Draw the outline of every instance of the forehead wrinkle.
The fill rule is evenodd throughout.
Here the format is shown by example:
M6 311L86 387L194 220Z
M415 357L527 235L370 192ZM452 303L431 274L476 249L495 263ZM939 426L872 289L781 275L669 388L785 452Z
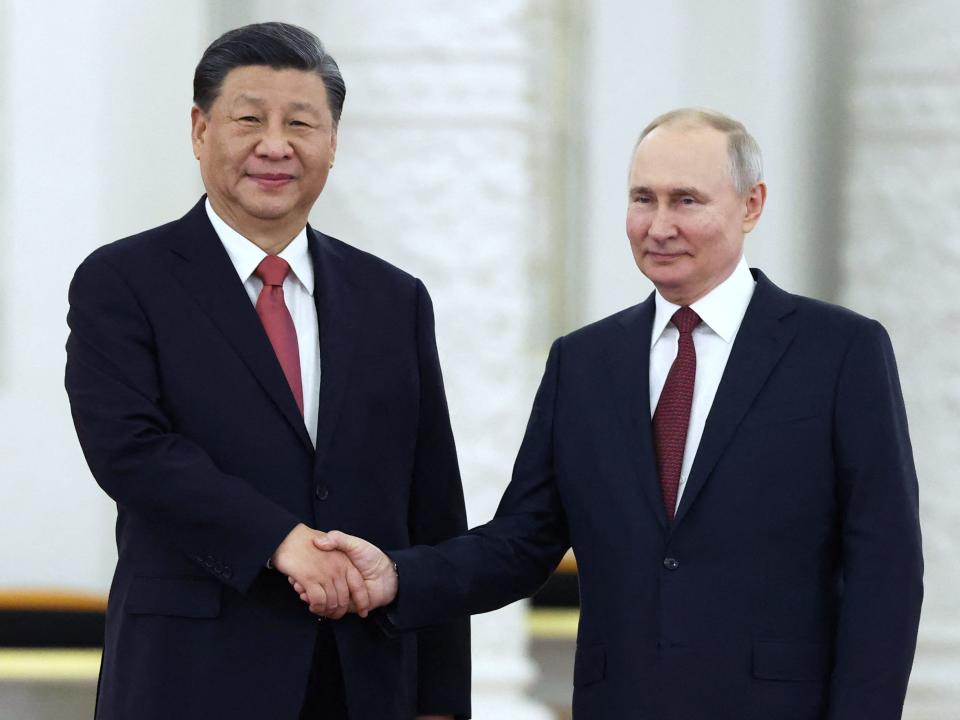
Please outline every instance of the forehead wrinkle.
M264 99L258 96L250 94L246 92L242 92L233 99L233 104L237 104L245 102L258 106L263 106L265 103Z

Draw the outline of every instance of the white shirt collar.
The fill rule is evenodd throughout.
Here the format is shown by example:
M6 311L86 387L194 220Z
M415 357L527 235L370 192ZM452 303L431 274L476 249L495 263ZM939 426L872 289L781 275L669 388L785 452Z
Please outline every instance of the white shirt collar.
M753 294L755 282L744 257L743 255L731 275L703 297L690 306L710 329L729 344L733 342ZM652 331L652 343L656 342L670 322L673 315L680 307L666 300L657 290L655 296L656 311Z
M207 215L242 281L246 282L259 264L267 254L255 244L240 234L217 215L207 197L205 204ZM304 227L278 256L284 259L290 266L293 274L311 296L314 292L314 275L306 235L306 227Z

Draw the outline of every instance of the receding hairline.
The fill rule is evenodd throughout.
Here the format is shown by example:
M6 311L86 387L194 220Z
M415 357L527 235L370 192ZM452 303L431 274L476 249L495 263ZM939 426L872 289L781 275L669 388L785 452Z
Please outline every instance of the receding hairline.
M762 158L759 146L744 124L720 112L704 108L686 107L669 111L656 117L643 129L634 146L631 158L635 157L639 146L646 137L659 128L674 128L681 130L713 129L726 136L731 178L739 194L743 194L763 178L762 165Z
M646 136L659 127L676 127L682 129L711 128L728 135L739 132L749 134L745 126L740 122L722 113L704 108L689 107L672 110L655 118L644 128L637 141L638 145Z

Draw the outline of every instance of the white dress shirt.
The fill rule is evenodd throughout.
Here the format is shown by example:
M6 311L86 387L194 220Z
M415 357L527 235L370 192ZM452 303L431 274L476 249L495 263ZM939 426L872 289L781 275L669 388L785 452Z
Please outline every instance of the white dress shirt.
M703 321L692 333L696 356L696 371L691 410L677 497L678 507L700 443L706 421L738 331L756 286L745 260L742 256L732 275L702 298L690 306ZM653 416L669 371L677 355L679 332L670 320L680 306L670 303L658 291L655 296L656 310L652 331L649 372L651 412Z
M311 440L315 447L319 404L320 359L318 318L313 296L315 288L313 265L309 254L305 226L279 255L290 265L291 271L284 280L283 287L285 303L291 315L297 334L300 361L304 408L304 421ZM264 283L252 273L268 253L241 235L218 216L207 199L205 205L208 216L238 274L251 301L255 305Z

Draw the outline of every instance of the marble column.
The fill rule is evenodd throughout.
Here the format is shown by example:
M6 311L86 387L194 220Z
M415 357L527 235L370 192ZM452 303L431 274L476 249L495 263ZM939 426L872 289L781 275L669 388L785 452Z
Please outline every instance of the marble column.
M960 498L955 477L960 458L957 430L960 425L960 315L956 292L960 269L960 39L960 8L948 0L912 3L859 1L854 3L853 54L847 187L847 233L843 251L843 303L882 322L891 334L897 354L921 488L921 516L926 564L926 589L918 650L904 716L907 720L941 720L956 717L960 703L960 585L956 560L960 547Z
M277 19L299 23L318 33L341 66L348 88L340 129L336 167L311 219L314 226L384 258L423 279L434 300L438 341L471 525L491 518L509 477L530 409L548 343L550 310L542 271L546 265L547 221L540 186L543 170L540 148L548 110L541 99L545 81L549 5L525 0L489 0L483 3L452 3L440 0L394 3L359 0L337 4L274 0L253 5L252 20ZM523 603L473 619L473 716L479 720L539 720L551 714L524 696L538 672L529 655Z

